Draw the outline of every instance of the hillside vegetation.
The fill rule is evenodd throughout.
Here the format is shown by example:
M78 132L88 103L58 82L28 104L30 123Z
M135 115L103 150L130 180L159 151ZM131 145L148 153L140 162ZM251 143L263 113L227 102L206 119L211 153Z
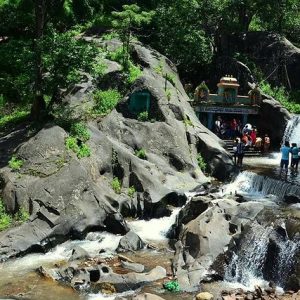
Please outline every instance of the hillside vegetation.
M81 38L83 34L100 36L104 39L111 39L119 36L124 46L115 56L115 60L122 59L123 68L133 77L128 76L128 83L133 82L140 70L132 65L129 59L131 41L137 39L148 44L165 55L176 64L183 80L196 82L208 78L217 57L224 55L224 44L229 36L239 36L249 32L267 31L276 33L286 37L296 45L300 45L300 3L296 0L256 0L252 1L248 0L164 0L138 1L133 5L132 1L104 0L54 0L50 1L38 0L1 0L0 6L0 124L2 128L12 123L22 121L28 117L30 112L34 119L43 119L43 115L48 115L54 103L58 103L62 96L62 91L83 78L85 72L99 75L103 70L101 50L92 43L86 42ZM297 102L299 93L293 87L285 86L285 90L280 95L284 95L283 104L293 112L300 112ZM255 62L255 58L246 56L234 50L227 54L233 57L246 58L246 63L254 75L262 75L260 68ZM280 84L269 88L274 95L282 88ZM256 77L257 81L267 79L265 75Z

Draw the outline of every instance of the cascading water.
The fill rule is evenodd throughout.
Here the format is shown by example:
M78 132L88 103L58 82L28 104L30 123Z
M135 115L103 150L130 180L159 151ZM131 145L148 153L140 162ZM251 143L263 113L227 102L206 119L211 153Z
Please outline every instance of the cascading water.
M293 271L295 261L295 257L300 250L300 243L299 239L290 239L286 231L284 217L280 223L275 213L274 216L268 221L263 218L265 223L261 224L255 221L244 233L236 248L232 249L232 258L226 270L224 280L231 282L236 282L241 283L249 288L255 285L262 285L265 280L272 280L279 286L285 287L289 277ZM259 175L248 171L244 171L238 175L233 182L224 187L223 196L230 195L241 194L245 199L266 202L272 200L277 202L279 211L283 200L287 197L300 197L300 185L290 183ZM277 232L280 227L281 234Z
M288 123L283 137L283 141L295 142L295 143L299 144L300 142L300 115L294 115L290 121Z
M225 280L232 282L239 282L246 286L254 286L258 279L259 278L263 279L263 268L266 258L266 254L268 247L268 237L272 231L272 227L263 228L257 224L253 224L251 230L247 236L243 241L241 249L237 253L233 253L232 259L226 271L225 276Z
M274 195L279 201L285 199L285 197L300 197L300 185L295 184L279 180L274 179L267 176L258 175L255 173L247 171L244 171L237 176L234 182L231 183L226 186L223 193L226 195L238 193L250 197L248 198L259 200L269 195Z
M273 226L263 226L255 222L247 234L244 235L241 242L237 248L233 253L231 261L226 270L225 276L225 280L231 282L238 282L248 287L252 287L257 284L261 284L266 280L272 280L279 286L284 286L287 282L289 276L293 270L294 262L297 251L300 249L300 245L298 241L289 240L287 236L283 237L278 234Z

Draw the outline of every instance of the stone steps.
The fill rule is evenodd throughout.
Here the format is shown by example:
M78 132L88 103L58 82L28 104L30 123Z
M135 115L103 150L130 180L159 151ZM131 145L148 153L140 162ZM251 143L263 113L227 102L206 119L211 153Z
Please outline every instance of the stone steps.
M257 157L262 156L262 155L261 151L253 149L254 148L250 148L246 150L244 156L251 157ZM234 154L233 147L235 146L235 142L232 140L222 140L224 141L226 146L225 147L233 156Z

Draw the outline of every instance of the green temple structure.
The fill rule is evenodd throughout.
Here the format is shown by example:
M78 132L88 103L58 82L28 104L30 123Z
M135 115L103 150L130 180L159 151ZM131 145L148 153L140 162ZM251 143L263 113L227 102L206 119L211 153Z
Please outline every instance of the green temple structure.
M211 94L203 81L195 90L194 99L191 103L201 123L211 130L213 129L213 125L218 116L225 116L239 118L243 124L247 124L249 115L257 115L259 112L261 97L259 90L255 87L247 96L238 95L238 90L239 86L237 79L231 76L227 75L220 79L220 81L217 85L218 89L218 94Z

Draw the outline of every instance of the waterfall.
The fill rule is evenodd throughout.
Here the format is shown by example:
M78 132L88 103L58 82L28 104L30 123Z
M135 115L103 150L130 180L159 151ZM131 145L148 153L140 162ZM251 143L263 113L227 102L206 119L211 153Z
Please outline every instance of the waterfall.
M290 121L288 122L283 138L283 143L284 141L295 142L299 147L300 141L300 115L294 115Z
M293 196L299 199L300 191L300 185L279 180L274 179L267 176L257 175L256 173L245 171L238 175L234 181L226 186L224 190L224 194L235 194L237 193L248 196L251 198L256 198L260 196L275 195L278 200L284 200L286 196Z
M299 241L289 240L287 236L284 238L277 233L273 226L264 226L255 222L247 233L243 237L239 247L233 254L231 261L228 266L225 273L224 280L231 282L238 282L248 287L252 287L256 284L264 281L265 280L272 280L279 286L285 286L286 283L289 276L293 271L294 260L297 252L299 251L300 245Z
M246 286L253 286L253 282L257 280L257 278L263 278L263 267L265 263L266 258L266 254L268 247L268 238L273 229L270 227L263 228L256 223L254 223L250 231L247 235L243 240L241 247L237 253L233 253L232 259L226 270L225 275L225 280L232 282L239 282Z

